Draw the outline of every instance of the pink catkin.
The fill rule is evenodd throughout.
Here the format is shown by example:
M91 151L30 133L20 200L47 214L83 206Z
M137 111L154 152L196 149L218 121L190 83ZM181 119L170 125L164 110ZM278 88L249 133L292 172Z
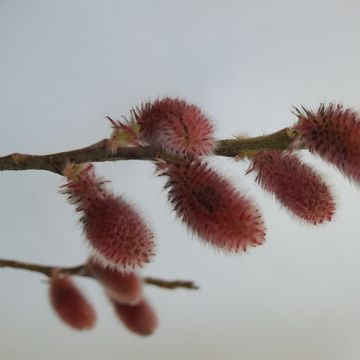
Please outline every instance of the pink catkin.
M113 268L122 271L132 271L135 269L143 267L143 265L150 262L154 254L153 252L154 246L152 233L141 219L136 211L122 197L115 197L109 195L101 199L92 199L91 204L84 213L83 221L85 234L92 247L93 255L103 266Z
M328 162L336 166L343 174L359 184L360 182L360 117L358 113L351 109L344 109L342 105L338 105L330 104L326 106L322 104L319 108L317 112L312 112L305 109L302 111L297 110L298 121L294 127L299 133L301 142L313 153L318 155Z
M238 193L232 184L212 170L204 163L195 161L191 162L171 163L159 163L158 166L169 179L166 185L169 189L169 200L178 216L186 224L205 241L224 251L233 252L245 251L248 247L262 244L265 236L265 227L259 212L249 199Z
M94 327L96 323L96 314L94 309L85 297L73 282L71 278L67 275L61 274L54 272L50 281L49 293L50 301L54 310L60 318L69 326L77 330L88 330Z
M254 171L256 174L256 181L261 185L263 189L275 195L282 205L288 209L295 215L304 220L314 224L318 224L326 221L330 221L335 211L335 203L329 188L323 179L309 166L301 162L295 154L289 152L271 151L266 152L260 152L253 156L252 160L252 164L249 171Z
M114 269L105 268L92 259L90 259L87 264L87 266L91 273L103 286L107 294L114 300L119 303L124 304L133 305L139 302L141 298L142 294L142 280L139 275L132 273L126 273L120 272Z
M71 180L65 186L65 193L69 194L69 198L71 202L77 204L77 210L82 212L81 222L83 223L83 229L92 251L92 256L105 267L109 267L122 271L132 271L151 261L154 254L154 249L153 234L133 206L128 203L121 197L116 197L104 188L104 180L96 178L92 165L84 165L76 175L70 177Z
M154 310L151 306L146 299L142 298L140 302L135 305L126 305L112 301L114 306L115 311L118 317L129 330L139 335L145 336L150 335L155 331L158 325L158 319Z
M159 146L164 150L172 154L184 157L196 157L212 153L215 144L213 136L213 126L208 119L197 106L188 103L179 99L166 98L154 101L153 103L147 103L137 109L132 111L134 117L140 126L140 136L142 140L151 145Z

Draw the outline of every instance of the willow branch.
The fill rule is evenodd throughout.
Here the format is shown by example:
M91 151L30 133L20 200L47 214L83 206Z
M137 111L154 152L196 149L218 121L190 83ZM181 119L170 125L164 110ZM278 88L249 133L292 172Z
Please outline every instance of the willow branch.
M55 269L61 273L92 278L93 278L92 274L88 270L85 263L79 266L69 267L60 267L36 264L23 262L12 260L0 259L0 267L6 267L15 269L19 269L31 271L41 273L49 277ZM144 277L143 282L147 284L163 288L170 289L184 288L186 289L195 290L199 287L191 281L177 280L172 281L149 277Z
M174 157L152 146L126 147L122 147L115 151L110 151L107 138L92 145L80 149L45 155L35 155L15 153L6 156L0 157L0 171L7 170L44 170L60 174L66 162L82 163L89 162L97 162L127 160L152 160L156 159L173 160ZM286 150L296 137L296 135L291 128L286 128L268 135L250 138L242 138L219 140L216 147L215 155L229 157L233 157L255 151Z

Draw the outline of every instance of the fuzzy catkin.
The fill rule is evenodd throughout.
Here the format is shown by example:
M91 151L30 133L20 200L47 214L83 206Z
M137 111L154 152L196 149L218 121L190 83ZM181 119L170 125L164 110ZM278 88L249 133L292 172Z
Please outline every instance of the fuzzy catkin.
M133 271L144 266L146 263L150 262L154 254L155 244L153 240L153 233L134 206L129 203L121 196L115 196L105 188L103 179L96 177L92 165L83 164L74 175L68 168L64 173L68 174L69 181L64 187L64 193L68 194L70 202L77 205L77 210L82 213L81 221L83 225L83 229L90 248L92 256L105 267L116 269L119 271Z
M316 112L314 112L304 109L301 111L295 108L298 121L293 127L300 134L300 142L306 146L310 152L318 155L325 160L338 168L345 176L359 184L360 184L360 117L357 112L349 108L345 109L342 105L331 104L327 105L322 104Z
M152 232L142 220L134 208L121 197L114 197L109 194L102 198L92 198L89 207L84 212L82 220L84 224L84 232L91 245L93 257L104 266L116 269L119 271L132 271L135 269L143 267L143 265L150 262L154 254L154 245Z
M253 171L256 175L256 180L264 190L273 194L279 201L284 206L296 216L315 225L323 222L331 220L335 210L335 202L328 186L322 178L309 166L301 162L296 154L288 152L272 151L266 152L259 152L250 159L252 163L248 172Z
M206 163L198 161L190 162L162 163L157 166L162 169L162 173L169 178L165 188L169 188L168 195L169 200L179 218L206 242L226 252L234 252L245 251L248 247L262 244L265 237L265 227L259 211L251 201L236 190L230 182L208 167Z
M132 111L133 116L140 126L140 138L150 145L158 146L169 153L183 157L197 157L212 153L215 143L213 135L213 125L200 109L196 105L190 104L179 98L166 98L147 103Z

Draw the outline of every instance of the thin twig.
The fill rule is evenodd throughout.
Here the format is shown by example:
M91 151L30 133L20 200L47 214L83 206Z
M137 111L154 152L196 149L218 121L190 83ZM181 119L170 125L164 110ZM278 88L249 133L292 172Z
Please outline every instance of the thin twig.
M109 147L107 138L92 145L80 149L45 155L35 155L15 153L6 156L0 157L0 171L7 170L44 170L60 174L66 162L82 163L89 162L97 162L127 160L152 160L157 159L172 160L174 157L152 146L127 147L123 147L113 152ZM240 156L249 152L256 151L281 150L286 150L296 137L296 135L291 128L286 128L268 135L250 138L242 138L219 140L216 147L215 155L220 156L231 157Z
M23 262L12 260L0 259L0 268L3 267L26 270L41 273L49 277L55 269L60 272L76 276L82 276L86 277L93 278L93 277L86 267L86 263L81 265L72 267L62 267L43 265ZM194 290L198 289L198 286L191 281L177 280L171 280L173 281L149 277L144 277L143 279L144 283L162 288L169 289L174 289L183 288L187 289Z

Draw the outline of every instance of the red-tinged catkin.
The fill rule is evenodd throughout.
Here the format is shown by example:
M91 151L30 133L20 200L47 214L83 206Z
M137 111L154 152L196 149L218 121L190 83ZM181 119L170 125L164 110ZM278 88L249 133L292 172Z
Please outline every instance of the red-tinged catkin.
M70 181L65 185L63 192L68 194L70 202L77 204L77 210L82 212L81 221L83 225L83 229L92 252L92 256L105 267L115 268L119 271L132 271L150 262L154 254L154 250L155 246L152 232L136 210L133 205L131 205L121 196L116 197L104 187L105 180L96 178L92 165L84 164L86 165L74 165L80 169L75 169L75 174L66 167L64 174L67 175Z
M103 198L108 193L103 185L107 182L101 178L96 177L93 165L89 163L76 165L77 164L68 163L63 170L63 175L70 181L62 186L62 193L68 195L69 202L77 206L77 211L81 211L85 210L90 206L89 201L94 198Z
M327 221L331 220L335 210L335 202L328 186L322 178L309 166L301 162L297 155L290 152L273 151L259 152L251 158L252 164L247 172L255 171L256 175L256 180L263 189L273 194L278 199L280 203L298 217L315 225Z
M82 219L84 226L84 232L92 247L92 256L105 267L115 268L119 271L133 271L150 262L154 254L154 249L153 234L131 205L126 202L122 197L116 197L109 195L101 199L96 198L91 200L90 205L84 212Z
M299 133L301 143L308 147L311 152L318 155L328 162L334 165L346 176L360 185L360 114L349 108L346 109L341 105L330 104L326 106L323 103L315 113L305 109L301 111L295 108L298 121L293 128Z
M236 252L245 251L248 247L262 244L265 236L265 227L259 211L250 200L238 192L228 180L222 177L204 163L197 161L187 162L169 163L159 162L158 167L169 179L165 187L169 188L168 197L178 217L206 242L226 252Z
M214 130L213 126L209 120L197 106L175 98L166 98L144 104L139 108L132 110L133 116L140 126L140 135L141 139L150 145L158 146L167 152L183 157L196 157L212 153L215 143L213 135Z
M138 274L134 273L126 273L120 272L114 269L105 268L102 266L94 259L89 259L87 263L87 267L91 273L102 285L109 296L117 302L123 304L134 305L140 301L142 294L143 285L142 280Z
M71 327L77 330L88 330L93 328L96 323L96 314L94 309L83 294L74 283L71 278L67 275L54 272L51 277L49 289L49 296L52 307L61 320Z
M143 336L147 336L152 334L156 329L158 325L158 319L156 314L153 308L145 298L142 298L138 304L134 305L126 305L112 301L116 313L118 317L127 328L134 333Z

